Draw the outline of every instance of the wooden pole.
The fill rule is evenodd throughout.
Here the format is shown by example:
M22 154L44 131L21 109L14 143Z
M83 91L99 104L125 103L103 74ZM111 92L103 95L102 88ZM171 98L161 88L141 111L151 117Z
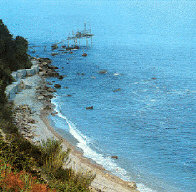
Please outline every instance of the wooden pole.
M88 40L86 36L86 46L88 46Z

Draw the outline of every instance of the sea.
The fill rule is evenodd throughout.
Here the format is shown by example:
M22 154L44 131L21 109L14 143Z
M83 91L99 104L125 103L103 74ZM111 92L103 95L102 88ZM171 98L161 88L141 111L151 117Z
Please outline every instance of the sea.
M196 1L186 0L171 1L167 0L39 0L0 0L0 17L14 36L21 35L29 41L29 54L33 56L52 58L52 64L59 68L58 72L65 77L61 80L54 78L47 78L48 82L61 85L61 89L57 89L52 102L58 115L48 117L55 130L72 144L94 163L100 164L111 173L127 181L136 181L138 188L141 192L191 192L196 191L196 51ZM85 39L78 41L80 48L69 53L60 50L62 45L67 46L67 37L84 29L84 22L94 35L92 41L88 38L88 45ZM59 43L57 50L52 51L50 46L55 43ZM51 52L58 52L57 56L51 56ZM86 110L89 106L93 106L93 110ZM110 158L118 155L118 159ZM86 58L81 55L87 53Z

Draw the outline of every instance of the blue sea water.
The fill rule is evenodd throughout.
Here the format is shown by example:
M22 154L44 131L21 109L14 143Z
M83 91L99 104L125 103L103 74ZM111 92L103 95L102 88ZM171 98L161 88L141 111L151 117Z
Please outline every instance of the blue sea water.
M196 1L157 1L149 0L145 1L111 0L86 0L82 1L76 0L47 0L38 1L10 0L8 1L0 1L0 16L13 34L27 37L31 45L35 45L36 55L52 58L53 64L59 67L59 73L66 76L63 80L47 79L51 82L60 83L62 88L57 91L56 96L52 101L55 105L59 115L50 118L57 131L83 152L85 156L100 164L109 171L125 180L132 180L136 181L141 192L147 191L168 192L192 192L196 190L196 95L196 32ZM85 41L81 41L81 48L71 54L62 54L52 57L50 48L51 44L65 39L74 30L82 29L84 21L94 34L92 46L85 47ZM107 74L99 74L99 70L107 70ZM111 155L118 155L118 160L111 159ZM94 110L86 110L86 106L93 106ZM82 57L83 50L87 53L88 57ZM121 91L113 92L120 87ZM43 46L48 46L45 52ZM66 97L69 93L72 97Z

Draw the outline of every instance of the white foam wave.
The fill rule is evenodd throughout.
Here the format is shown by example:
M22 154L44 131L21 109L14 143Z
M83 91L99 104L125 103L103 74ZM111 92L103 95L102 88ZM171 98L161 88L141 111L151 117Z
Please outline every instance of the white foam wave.
M126 175L128 174L127 173L125 169L119 167L111 158L112 157L106 157L99 153L98 153L95 151L90 147L89 148L89 143L91 143L91 139L81 133L76 127L74 123L69 120L68 119L67 117L62 114L60 110L56 101L59 98L57 97L52 99L52 102L55 106L55 111L58 112L58 116L66 121L69 127L69 131L72 136L78 141L77 146L78 147L81 149L82 149L84 156L93 160L97 163L101 165L106 169L114 173L120 177L125 180L130 180L130 177Z
M112 74L115 76L118 76L122 74L116 72L117 73Z
M158 192L154 190L147 187L143 184L141 183L137 183L137 189L141 192Z
M66 121L69 127L69 131L72 136L78 141L77 146L78 147L81 149L82 149L83 153L84 156L93 160L97 163L101 165L106 169L110 171L118 176L124 180L129 181L131 181L131 179L128 175L125 169L122 168L117 165L111 157L106 157L103 155L94 151L90 146L89 148L89 143L91 143L91 139L81 133L76 127L74 123L69 120L68 119L67 117L62 114L59 108L57 103L55 102L57 98L57 97L52 99L52 102L55 106L55 111L58 112L58 116ZM144 185L140 183L137 184L139 191L142 192L157 192L153 190L152 190Z

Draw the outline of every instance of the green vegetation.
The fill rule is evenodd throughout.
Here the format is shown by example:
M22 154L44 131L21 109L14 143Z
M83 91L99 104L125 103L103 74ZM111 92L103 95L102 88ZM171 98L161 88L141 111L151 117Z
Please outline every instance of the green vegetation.
M7 192L15 191L22 192L47 192L51 191L74 192L80 191L89 192L89 186L94 177L91 173L76 173L70 168L63 168L63 166L69 163L69 150L63 153L61 141L51 140L43 141L41 146L36 146L22 136L13 122L12 108L13 108L12 104L7 102L6 96L4 92L7 85L12 82L11 72L18 69L30 67L30 62L27 53L28 43L24 38L19 36L14 39L1 19L0 22L0 191Z

